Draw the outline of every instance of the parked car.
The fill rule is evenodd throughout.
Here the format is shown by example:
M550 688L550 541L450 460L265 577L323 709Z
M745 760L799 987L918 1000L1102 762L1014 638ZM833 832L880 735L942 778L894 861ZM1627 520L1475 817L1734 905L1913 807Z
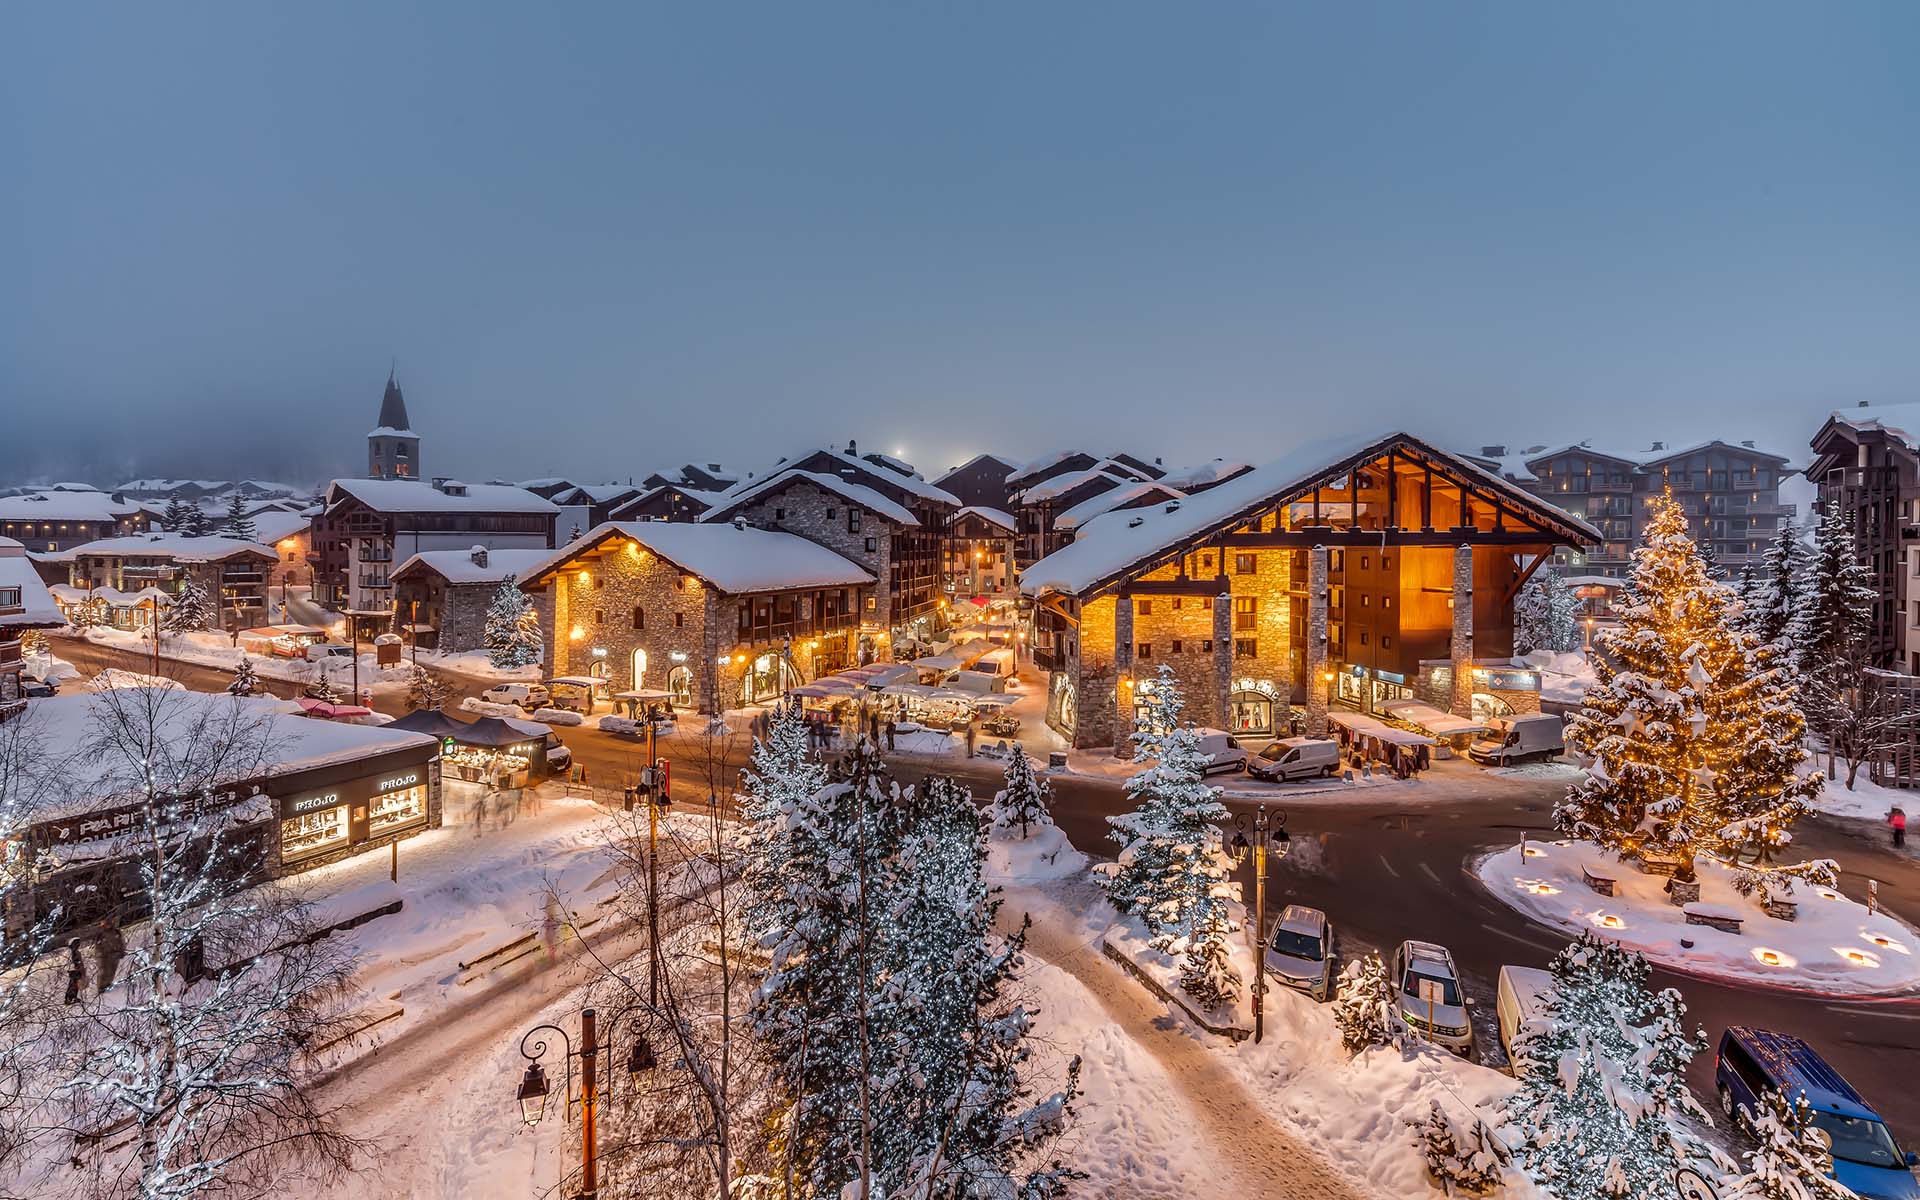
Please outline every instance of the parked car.
M1509 766L1532 759L1546 759L1561 754L1565 750L1562 720L1557 714L1532 713L1492 718L1484 734L1469 743L1468 756L1478 763L1490 766Z
M550 731L545 736L545 755L548 773L554 775L564 775L570 770L572 763L572 754L570 748L560 741L558 737Z
M496 685L483 692L480 697L483 701L494 704L515 705L529 711L549 706L551 699L548 689L540 684L505 683Z
M1763 1112L1766 1092L1777 1092L1789 1096L1804 1095L1812 1109L1812 1122L1828 1143L1833 1159L1833 1178L1868 1200L1920 1200L1920 1187L1909 1169L1920 1162L1920 1156L1899 1150L1883 1120L1844 1079L1800 1037L1739 1025L1724 1031L1716 1054L1715 1081L1722 1112L1736 1124L1747 1125L1748 1114Z
M1393 957L1392 974L1402 1018L1414 1032L1469 1058L1473 1056L1473 1038L1467 1000L1452 955L1444 946L1410 939L1402 943Z
M22 695L29 698L45 698L57 695L59 686L57 681L41 679L23 674L20 679L20 690Z
M1515 1045L1524 1023L1541 1015L1542 997L1552 984L1552 975L1546 970L1504 964L1499 970L1496 993L1496 1013L1499 1039L1517 1075L1521 1058L1516 1054Z
M1267 975L1284 986L1304 991L1318 1001L1325 1002L1332 996L1335 968L1332 927L1325 914L1316 908L1289 904L1282 912L1278 923L1270 935L1263 959Z
M1300 737L1289 737L1272 741L1258 753L1247 760L1246 769L1250 776L1276 782L1335 775L1339 768L1340 759L1338 744L1331 740Z
M337 659L351 660L354 655L354 648L344 644L320 642L305 645L303 652L305 659L309 662L318 662Z
M1237 772L1243 769L1249 757L1247 752L1233 736L1223 731L1203 727L1196 730L1200 737L1200 751L1208 760L1202 774L1210 774L1218 772Z

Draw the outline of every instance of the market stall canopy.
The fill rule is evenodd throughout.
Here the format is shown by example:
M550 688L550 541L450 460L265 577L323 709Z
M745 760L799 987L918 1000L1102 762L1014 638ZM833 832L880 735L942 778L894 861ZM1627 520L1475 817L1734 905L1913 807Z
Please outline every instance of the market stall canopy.
M411 712L393 721L388 727L395 729L425 734L438 739L451 737L457 742L463 739L469 728L468 724L450 717L438 710L425 709Z
M787 695L808 698L831 699L848 699L851 695L845 688L824 687L820 682L798 686L788 689Z
M502 748L522 744L535 737L544 737L544 733L538 734L515 728L515 723L496 717L481 717L466 727L463 734L455 735L455 741L464 744Z
M635 689L614 694L614 699L640 701L671 700L673 693L660 689Z
M815 686L829 689L842 693L858 690L862 684L837 676L826 676L806 686Z
M913 664L918 670L949 671L960 669L971 661L958 654L950 653L914 660Z
M603 688L610 685L610 679L597 677L583 676L562 676L549 678L543 681L548 686L555 685L594 688Z
M1450 714L1418 700L1391 701L1380 706L1382 711L1399 720L1418 726L1435 735L1444 737L1485 732L1486 726L1483 721Z
M924 699L932 696L938 689L930 686L913 683L892 683L880 688L881 695L902 696Z
M1381 741L1400 746L1435 745L1434 738L1393 727L1365 715L1341 711L1330 711L1327 718L1357 736L1375 738Z
M918 674L914 665L909 662L899 664L881 664L867 668L868 674L867 685L871 688L885 689L889 685L899 682L910 682L917 680Z
M1004 693L992 693L969 697L976 708L996 708L1007 707L1018 703L1020 697Z

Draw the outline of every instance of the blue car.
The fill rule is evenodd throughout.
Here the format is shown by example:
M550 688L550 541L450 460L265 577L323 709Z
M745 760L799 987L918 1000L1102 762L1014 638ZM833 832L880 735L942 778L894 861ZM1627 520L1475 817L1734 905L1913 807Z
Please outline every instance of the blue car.
M1716 1056L1716 1088L1722 1112L1738 1124L1743 1114L1764 1112L1764 1093L1777 1092L1789 1097L1804 1094L1812 1110L1812 1121L1830 1142L1834 1179L1868 1200L1920 1200L1920 1186L1910 1169L1920 1158L1900 1151L1883 1121L1854 1089L1803 1040L1789 1035L1748 1027L1731 1027L1724 1032Z

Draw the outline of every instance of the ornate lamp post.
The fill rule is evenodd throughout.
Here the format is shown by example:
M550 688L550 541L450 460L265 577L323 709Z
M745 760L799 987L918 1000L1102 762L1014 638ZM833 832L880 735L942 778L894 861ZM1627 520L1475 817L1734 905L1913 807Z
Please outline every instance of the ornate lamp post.
M601 1041L594 1008L584 1009L580 1016L580 1045L577 1050L564 1029L550 1023L536 1026L523 1035L519 1049L528 1064L515 1093L522 1119L530 1128L543 1118L551 1088L543 1062L549 1051L548 1033L560 1039L560 1056L564 1067L563 1116L570 1123L574 1104L578 1103L582 1116L582 1183L579 1197L591 1200L598 1192L597 1112L600 1101L613 1098L615 1053L614 1029L621 1018L634 1010L632 1005L615 1013L606 1023L605 1040ZM641 1076L658 1065L656 1055L644 1035L636 1034L625 1061L630 1087L638 1088ZM575 1092L574 1059L580 1060L579 1085Z
M1276 859L1284 858L1290 849L1291 839L1286 830L1286 815L1282 809L1270 813L1264 804L1257 806L1250 823L1246 814L1237 814L1234 819L1236 831L1226 847L1236 865L1244 862L1250 848L1254 855L1256 937L1255 942L1253 1003L1255 1023L1254 1041L1261 1042L1264 1030L1264 1011L1266 932L1265 919L1264 888L1268 854L1272 854ZM1249 839L1249 828L1254 836Z

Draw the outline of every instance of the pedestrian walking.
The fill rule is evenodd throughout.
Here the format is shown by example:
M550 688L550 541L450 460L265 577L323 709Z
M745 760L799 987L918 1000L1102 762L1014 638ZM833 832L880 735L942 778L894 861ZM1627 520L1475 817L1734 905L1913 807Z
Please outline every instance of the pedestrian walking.
M970 759L976 757L976 740L977 736L976 727L973 719L969 718L966 725L966 756Z
M110 918L104 930L96 942L96 994L103 994L116 978L119 965L124 958L126 949L124 936L117 923Z
M86 981L86 969L80 946L80 939L70 937L67 947L69 954L69 963L67 984L64 1003L70 1005L75 1004Z
M1902 807L1896 805L1892 807L1888 817L1888 823L1891 829L1892 843L1895 848L1904 848L1906 829L1906 816Z
M896 747L897 721L890 715L886 722L885 729L886 744L889 752L894 752Z
M560 906L556 895L549 891L546 896L541 931L541 939L548 962L552 963L556 959L559 947L561 924Z

